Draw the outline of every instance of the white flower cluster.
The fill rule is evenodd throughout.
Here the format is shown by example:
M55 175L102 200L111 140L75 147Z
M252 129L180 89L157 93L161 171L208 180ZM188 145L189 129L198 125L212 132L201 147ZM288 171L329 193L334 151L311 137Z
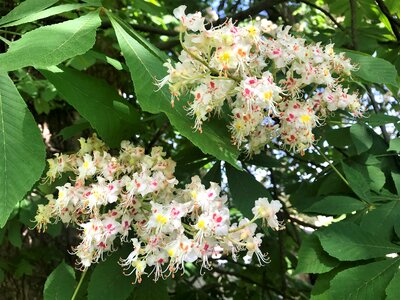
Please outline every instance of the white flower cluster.
M274 229L279 229L280 225L276 215L282 206L280 202L275 200L270 202L265 198L258 199L253 210L254 216L252 220L242 219L239 224L231 224L226 196L220 196L221 190L218 184L212 182L209 188L205 187L197 176L193 177L191 183L182 188L177 187L178 182L174 175L175 161L165 158L161 147L154 147L147 156L143 147L134 147L129 141L123 141L118 157L110 155L106 146L95 135L88 139L80 139L81 148L78 153L68 155L60 154L49 160L48 180L53 181L63 173L69 173L70 182L57 187L58 192L57 199L48 194L49 204L39 205L35 219L39 230L45 230L48 224L60 220L66 224L73 224L81 229L81 242L72 252L78 256L80 266L85 269L102 259L105 253L114 250L117 238L124 242L132 241L133 251L120 263L130 274L135 273L136 279L140 282L142 274L155 274L155 279L173 274L184 267L185 262L202 261L202 267L209 268L209 258L231 253L234 260L238 251L248 251L244 259L249 260L255 254L260 263L267 262L266 258L260 249L262 233L256 233L256 220L261 219Z
M264 20L240 27L228 20L223 25L206 29L205 20L199 12L185 15L186 6L180 6L174 10L174 15L180 22L180 38L183 49L179 56L179 61L173 66L170 61L164 64L168 69L168 75L159 82L160 87L168 84L173 100L188 92L194 95L194 100L188 104L189 114L195 117L195 128L201 132L201 125L213 115L220 112L226 102L230 110L232 119L229 127L234 145L242 146L250 153L259 153L266 143L279 136L284 144L293 150L303 153L315 141L311 130L331 112L340 109L348 109L356 115L360 113L360 103L357 94L351 94L340 84L343 76L349 76L354 67L343 53L335 54L332 43L326 46L318 44L306 44L304 39L292 36L289 32L290 27L279 27L269 21Z

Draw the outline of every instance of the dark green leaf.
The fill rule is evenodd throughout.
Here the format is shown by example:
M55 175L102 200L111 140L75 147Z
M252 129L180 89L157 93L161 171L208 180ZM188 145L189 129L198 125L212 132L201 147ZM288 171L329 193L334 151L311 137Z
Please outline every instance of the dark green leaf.
M395 116L391 116L384 113L379 113L377 114L373 114L369 116L369 117L365 119L366 122L373 127L382 125L387 124L393 123L395 124L399 122L400 120L399 118Z
M50 274L45 283L44 290L44 300L70 300L75 288L76 284L75 277L75 273L73 268L64 262L63 262Z
M396 138L391 140L389 146L388 151L391 151L400 152L400 138Z
M349 213L367 208L365 204L359 200L348 196L326 196L319 201L315 203L305 210L305 212L311 212L324 214L331 215L337 215Z
M373 140L371 135L370 135L366 126L359 124L354 124L350 129L351 137L356 148L358 154L362 153L370 149L373 143Z
M9 215L17 203L22 199L25 194L40 177L45 166L45 149L40 132L34 119L10 78L5 74L0 74L0 180L0 227L4 226Z
M370 202L370 187L368 182L364 175L358 170L342 162L342 166L343 170L351 188L355 194L365 201Z
M397 271L397 272L391 280L385 290L386 294L386 300L397 300L399 299L400 291L400 271Z
M54 85L63 98L77 110L91 125L110 146L118 146L121 140L131 137L137 131L137 127L140 123L138 114L130 103L118 95L117 91L102 80L97 79L75 70L63 67L61 72L55 73L45 70L41 71L44 76Z
M387 255L385 254L395 253L400 251L400 247L391 243L382 237L374 235L355 224L350 222L342 222L333 224L323 230L317 231L317 234L320 240L323 249L330 255L337 258L342 261L353 261L381 257Z
M324 273L329 271L339 265L340 261L328 255L322 248L320 242L318 238L314 233L303 240L298 254L298 264L294 272L295 274L302 273Z
M140 284L136 285L132 293L132 300L146 300L153 299L162 300L166 300L170 299L167 289L167 284L165 280L160 280L157 282L152 281L150 278L144 278L142 282Z
M226 165L226 173L228 180L229 190L231 194L233 203L243 214L245 216L251 219L253 216L252 209L256 200L261 197L269 198L269 200L272 200L272 197L266 188L259 182L258 182L254 176L245 171L239 171L229 165Z

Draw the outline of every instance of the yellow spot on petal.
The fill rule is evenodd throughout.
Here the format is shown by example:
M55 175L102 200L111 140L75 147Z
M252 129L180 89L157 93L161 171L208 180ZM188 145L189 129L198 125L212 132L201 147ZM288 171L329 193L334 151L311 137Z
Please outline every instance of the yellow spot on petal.
M88 169L89 168L89 164L86 160L83 164L83 168L86 169Z
M197 227L200 229L204 229L205 227L205 221L204 220L200 220L197 224Z
M272 98L273 92L271 91L268 91L264 92L263 96L265 100L270 100Z
M167 252L170 257L174 256L175 252L173 249L169 249Z
M157 214L156 218L157 222L163 225L167 222L167 217L165 217L165 216L161 214Z
M308 115L302 115L300 118L300 120L304 123L306 123L310 121L311 117Z

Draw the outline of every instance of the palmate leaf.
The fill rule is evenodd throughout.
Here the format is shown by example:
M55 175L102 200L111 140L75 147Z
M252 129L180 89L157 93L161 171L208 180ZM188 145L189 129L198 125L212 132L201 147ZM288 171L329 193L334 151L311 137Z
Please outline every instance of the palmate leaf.
M0 70L5 71L10 71L29 66L33 66L37 68L44 68L49 66L56 65L69 58L85 53L94 45L97 29L101 23L98 10L97 10L76 19L63 22L58 24L40 27L25 34L18 40L11 43L7 52L0 55Z
M10 78L5 74L0 74L0 227L3 227L6 222L9 215L18 201L22 200L25 194L40 177L43 171L45 164L45 149L40 132L34 119Z
M142 110L154 113L164 112L167 116L174 127L184 136L205 153L210 154L221 160L224 160L235 166L239 151L231 144L225 122L219 121L208 122L204 124L202 134L193 130L194 121L187 116L187 113L183 107L185 104L185 100L176 101L175 108L171 106L170 95L167 89L163 88L157 91L154 83L156 79L160 79L166 75L166 70L163 66L163 61L153 47L137 35L133 37L130 31L129 34L125 27L111 15L109 16L115 31L120 47L130 71L134 86L136 95Z
M6 24L13 21L23 18L35 13L39 12L48 7L59 1L57 0L26 0L12 10L6 15L1 18L0 21L0 25Z

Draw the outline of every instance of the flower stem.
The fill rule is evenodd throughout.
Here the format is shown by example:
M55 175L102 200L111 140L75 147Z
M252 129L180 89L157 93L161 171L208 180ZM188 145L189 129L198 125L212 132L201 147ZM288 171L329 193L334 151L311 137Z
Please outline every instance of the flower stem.
M243 229L249 225L255 222L255 221L259 218L255 217L247 223L243 225L229 231L229 233L233 233L239 231Z
M87 272L87 270L86 270L82 272L80 279L77 286L74 291L73 296L72 294L71 300L75 300L76 297L82 284L84 279Z

